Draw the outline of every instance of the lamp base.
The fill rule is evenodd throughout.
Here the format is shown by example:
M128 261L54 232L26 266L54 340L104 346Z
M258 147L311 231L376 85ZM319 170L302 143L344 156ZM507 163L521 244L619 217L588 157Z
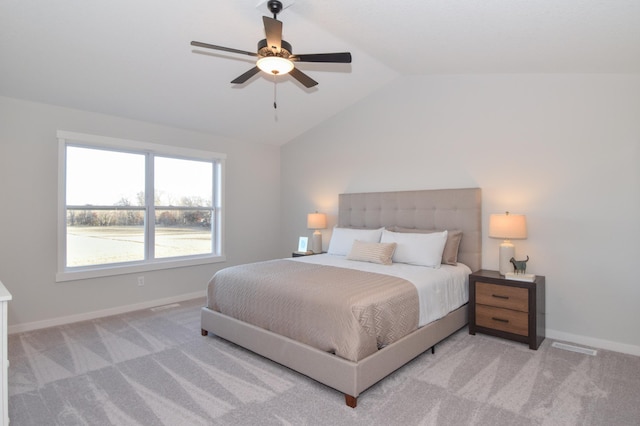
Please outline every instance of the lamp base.
M322 251L322 236L321 231L317 230L313 233L312 237L311 246L311 250L315 253L321 253Z
M510 272L514 272L513 266L510 262L511 258L515 257L515 247L510 241L506 240L499 246L499 272L501 275L505 275Z

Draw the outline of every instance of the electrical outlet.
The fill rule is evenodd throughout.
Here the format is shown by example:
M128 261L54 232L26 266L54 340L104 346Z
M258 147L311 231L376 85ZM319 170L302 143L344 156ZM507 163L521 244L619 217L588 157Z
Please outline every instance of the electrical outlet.
M138 282L138 286L144 286L145 283L144 276L139 276L137 280Z

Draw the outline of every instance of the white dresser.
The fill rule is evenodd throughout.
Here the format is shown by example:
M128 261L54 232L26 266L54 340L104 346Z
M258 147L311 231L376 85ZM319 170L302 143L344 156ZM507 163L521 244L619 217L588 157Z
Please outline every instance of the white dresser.
M7 335L7 315L8 303L13 297L0 281L0 283L0 361L0 426L6 426L9 424L8 407L8 366Z

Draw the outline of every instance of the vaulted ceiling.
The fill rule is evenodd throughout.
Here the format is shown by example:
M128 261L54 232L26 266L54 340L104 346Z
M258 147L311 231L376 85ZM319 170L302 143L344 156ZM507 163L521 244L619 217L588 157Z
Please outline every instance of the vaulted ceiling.
M191 47L192 40L251 51L264 36L261 16L271 16L265 0L0 0L0 95L7 96L223 135L237 140L281 145L324 121L390 81L403 75L511 73L640 73L640 0L406 0L395 2L376 0L284 0L285 8L277 17L284 23L283 38L293 45L294 53L352 52L353 64L325 64L299 63L297 67L320 83L308 90L289 76L274 78L262 73L239 86L229 82L253 66L252 57ZM274 95L277 99L278 110L273 109Z

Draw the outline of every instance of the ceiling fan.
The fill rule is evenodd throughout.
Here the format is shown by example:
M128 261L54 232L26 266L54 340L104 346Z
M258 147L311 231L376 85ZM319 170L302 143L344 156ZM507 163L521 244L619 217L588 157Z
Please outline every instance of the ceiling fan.
M261 71L274 76L288 73L306 87L311 88L319 83L295 67L294 62L351 63L351 56L350 52L334 53L306 54L294 54L290 43L282 39L282 22L276 19L277 15L282 9L282 1L271 0L266 3L274 18L263 16L266 38L259 41L257 47L257 53L194 41L190 44L194 46L257 57L256 66L230 82L236 84L242 84Z

